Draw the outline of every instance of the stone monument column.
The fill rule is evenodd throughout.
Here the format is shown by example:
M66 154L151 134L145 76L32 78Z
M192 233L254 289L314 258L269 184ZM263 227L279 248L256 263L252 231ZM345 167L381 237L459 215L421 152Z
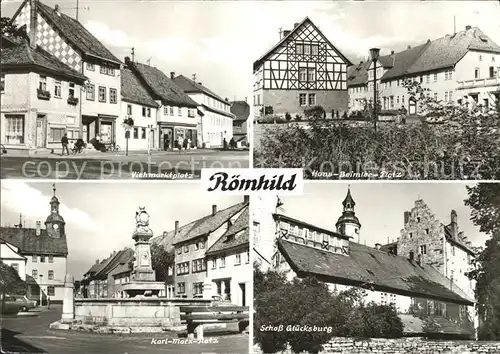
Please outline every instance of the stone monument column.
M155 275L152 268L150 244L150 240L153 236L153 232L149 227L149 216L144 207L140 207L138 212L136 212L136 228L132 237L135 242L135 259L133 272L135 281L155 281Z
M68 321L72 321L74 318L74 277L67 273L65 277L64 290L63 306L62 313L62 322Z

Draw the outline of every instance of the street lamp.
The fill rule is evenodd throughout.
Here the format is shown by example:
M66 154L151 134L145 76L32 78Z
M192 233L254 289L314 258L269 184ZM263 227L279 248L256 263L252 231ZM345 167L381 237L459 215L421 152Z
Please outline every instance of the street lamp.
M376 72L377 66L376 64L379 57L380 48L371 48L370 51L370 55L372 59L374 68L373 69L374 94L373 114L374 114L374 129L376 132L377 128L378 115L377 108L377 79Z
M43 297L42 299L43 294L42 283L42 279L43 275L41 274L39 274L40 284L39 284L40 300L40 307L42 307L43 301L42 303Z

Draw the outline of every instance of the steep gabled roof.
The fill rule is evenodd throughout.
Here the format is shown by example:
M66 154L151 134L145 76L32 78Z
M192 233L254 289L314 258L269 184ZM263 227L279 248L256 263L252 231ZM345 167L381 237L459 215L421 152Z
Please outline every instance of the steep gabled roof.
M349 255L336 254L319 249L291 242L282 238L278 239L278 248L285 258L290 266L299 276L314 275L333 283L358 286L368 286L374 290L394 293L402 295L420 297L468 305L472 305L473 301L461 290L455 286L453 290L449 289L450 280L446 278L431 266L425 265L419 265L413 261L353 242L349 244Z
M233 120L238 121L246 121L248 118L250 114L250 105L245 101L232 101L231 104L230 110L232 114L234 114L236 118Z
M211 214L202 218L180 227L174 237L173 241L173 245L175 245L194 239L194 238L206 235L220 228L223 224L227 223L230 219L244 208L248 203L243 202L219 211L214 215Z
M75 48L84 54L84 55L91 56L119 64L122 63L109 50L78 21L60 12L57 14L54 9L44 4L40 1L36 0L38 11L54 28L58 30L60 36L66 39ZM28 2L25 0L18 11ZM17 16L17 12L13 17L14 18Z
M248 204L243 211L235 221L221 237L207 250L206 254L209 255L236 248L249 245L249 209Z
M25 40L23 42L1 49L1 61L2 71L13 69L17 70L23 67L29 68L36 72L49 72L56 75L68 78L75 81L82 82L87 79L84 75L74 70L61 62L55 57L38 46L33 50Z
M500 46L495 43L477 27L474 27L458 32L452 35L448 35L430 42L426 49L408 70L408 74L412 74L452 67L470 50L475 50L496 53L500 53Z
M152 107L157 108L158 105L148 91L131 70L127 68L121 69L121 94L124 101Z
M21 254L35 254L61 256L67 256L68 251L66 238L54 238L49 236L46 229L40 229L40 235L36 236L36 229L29 228L7 227L0 227L0 239L10 243L18 248Z
M253 67L254 70L261 66L264 61L266 61L269 56L278 48L289 39L293 37L299 28L303 25L307 23L311 24L313 28L317 31L326 43L331 46L340 57L346 62L347 66L353 65L339 50L336 49L336 48L324 35L314 24L307 16L298 25L285 36L274 46L257 60L254 62Z
M394 59L392 68L390 69L382 76L381 81L385 81L401 77L408 74L409 70L412 66L425 51L430 44L428 41L427 43L407 49L403 51L394 54Z
M193 108L197 108L198 104L193 100L178 86L163 72L155 67L140 63L137 62L127 61L127 65L133 72L147 87L155 99L161 100L164 105L172 105Z
M105 278L109 274L113 272L115 268L123 264L127 264L131 260L134 255L134 251L130 248L126 248L119 251L111 256L103 262L103 265L94 275L95 278Z
M222 102L226 102L225 99L215 93L199 82L196 82L182 75L179 75L173 79L174 83L182 89L186 93L203 93Z

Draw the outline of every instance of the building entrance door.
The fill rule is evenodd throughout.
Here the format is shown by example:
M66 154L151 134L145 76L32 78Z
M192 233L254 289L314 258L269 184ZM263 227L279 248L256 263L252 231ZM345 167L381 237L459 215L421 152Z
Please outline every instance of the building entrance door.
M411 97L409 100L409 108L408 113L411 114L409 115L416 114L417 108L417 106L415 98Z
M240 304L237 304L241 306L246 306L246 299L245 295L246 295L245 283L239 283L240 290L240 294L239 298L240 300Z
M38 148L45 147L45 116L43 115L37 115L36 126L36 147Z

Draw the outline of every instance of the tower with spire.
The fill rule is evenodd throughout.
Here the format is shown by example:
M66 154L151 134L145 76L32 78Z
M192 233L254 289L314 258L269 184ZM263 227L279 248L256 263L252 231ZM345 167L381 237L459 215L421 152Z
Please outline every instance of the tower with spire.
M56 195L56 191L55 184L53 184L53 196L50 201L51 211L50 215L46 218L45 224L48 236L54 238L60 238L65 236L65 222L63 218L59 213L59 207L60 203Z
M356 241L354 242L360 242L360 231L361 225L358 218L356 216L354 210L355 203L352 197L349 185L347 194L343 202L343 211L336 224L336 229L338 233L351 237Z

